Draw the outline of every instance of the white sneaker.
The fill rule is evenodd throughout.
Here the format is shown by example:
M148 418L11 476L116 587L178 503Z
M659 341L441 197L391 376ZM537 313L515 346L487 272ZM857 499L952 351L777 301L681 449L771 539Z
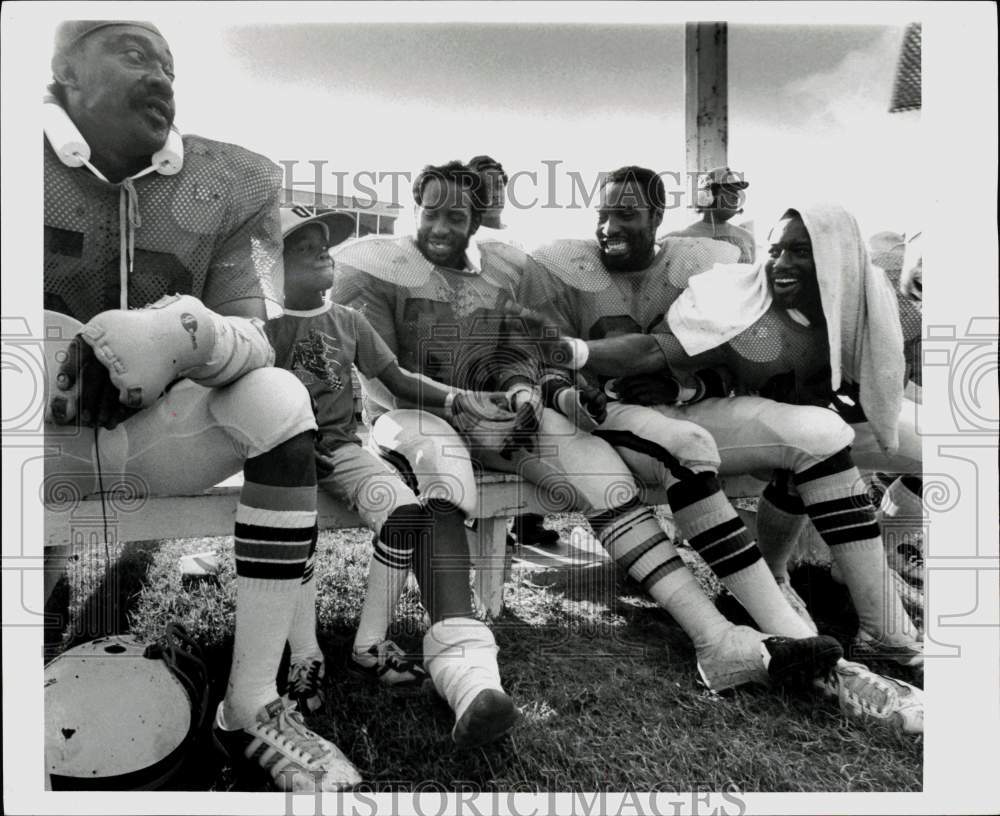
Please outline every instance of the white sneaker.
M419 661L409 658L403 650L391 640L385 640L372 646L365 652L352 651L351 670L358 674L364 675L396 690L420 689L429 676Z
M279 698L259 710L256 722L244 729L228 730L221 727L222 703L217 712L213 734L216 745L233 763L253 767L256 771L267 771L270 781L283 791L300 792L329 792L348 789L361 783L361 776L349 759L332 743L307 728L292 702Z
M923 734L923 692L910 684L874 673L861 664L845 661L836 667L827 678L816 681L816 686L828 696L838 699L841 711L848 717L881 721L899 728L906 734Z

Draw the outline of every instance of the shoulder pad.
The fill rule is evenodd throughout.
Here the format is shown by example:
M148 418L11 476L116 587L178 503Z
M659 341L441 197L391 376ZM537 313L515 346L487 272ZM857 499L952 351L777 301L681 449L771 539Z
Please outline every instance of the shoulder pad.
M482 273L483 277L502 287L517 285L527 266L529 257L524 250L512 243L492 239L477 242L481 253Z
M329 253L337 265L349 266L389 283L406 288L414 288L427 284L434 266L421 254L412 237L368 236L343 243L332 248Z
M689 264L694 267L693 274L707 270L717 263L726 264L737 263L740 256L740 249L731 243L705 237L682 237L668 236L659 242L668 262Z
M607 289L611 284L611 278L603 264L597 242L589 239L565 239L541 246L531 253L531 257L562 281L575 289L590 292L598 292Z

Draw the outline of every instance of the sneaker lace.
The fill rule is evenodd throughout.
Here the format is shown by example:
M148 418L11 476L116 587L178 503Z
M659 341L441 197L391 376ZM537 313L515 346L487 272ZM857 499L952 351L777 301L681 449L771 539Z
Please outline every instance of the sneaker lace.
M306 663L302 663L295 665L292 669L292 676L289 684L293 693L297 694L310 693L315 692L319 686L319 675L322 665L321 661L317 660L313 660Z
M326 740L306 727L300 713L295 709L289 707L280 712L273 721L260 727L263 736L267 737L281 750L283 754L299 761L302 765L307 766L322 759L330 753L329 745Z
M889 684L882 678L872 672L859 668L849 672L842 671L836 672L839 678L841 687L858 701L874 709L877 714L886 714L892 707L892 702L895 697Z

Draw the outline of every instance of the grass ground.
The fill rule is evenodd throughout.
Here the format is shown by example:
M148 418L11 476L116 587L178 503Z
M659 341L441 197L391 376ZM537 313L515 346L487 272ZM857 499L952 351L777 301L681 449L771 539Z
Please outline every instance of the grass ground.
M308 720L315 731L333 740L356 763L368 785L377 790L411 790L420 783L461 790L596 790L885 791L920 791L922 783L922 738L905 737L880 726L847 721L834 705L816 698L750 687L719 697L698 686L691 643L670 618L606 565L566 574L516 568L505 590L505 614L494 624L504 685L523 710L523 721L510 738L480 750L460 752L450 743L451 714L445 703L428 696L401 697L349 673L346 668L371 548L363 531L321 532L318 549L319 633L328 661L328 702L325 712ZM70 615L62 646L110 632L130 630L143 639L155 639L171 619L183 622L202 646L214 677L213 702L221 698L228 673L234 617L235 588L230 541L222 538L135 543L110 562L103 551L82 557L72 567L68 584ZM843 591L822 568L797 572L794 580L823 626L848 639L853 625ZM254 790L246 780L237 779L206 750L174 785L180 789ZM181 555L211 550L220 554L225 565L218 581L182 585L177 562ZM422 623L417 599L409 594L402 600L393 637L413 653L420 650ZM684 551L709 591L719 589L696 559ZM583 519L567 515L550 519L564 533Z

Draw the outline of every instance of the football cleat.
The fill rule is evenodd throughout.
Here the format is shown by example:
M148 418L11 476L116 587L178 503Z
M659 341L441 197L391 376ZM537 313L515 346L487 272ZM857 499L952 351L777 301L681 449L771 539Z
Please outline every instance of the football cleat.
M816 686L827 696L838 700L841 710L847 717L880 721L898 728L907 734L923 734L923 694L921 690L907 683L876 674L860 664L844 661L835 667L827 677L816 681Z
M749 683L770 684L790 684L804 682L827 674L843 655L841 645L833 638L825 636L797 639L767 636L747 626L732 626L719 642L697 650L697 670L704 684L710 689L717 692Z
M351 667L354 672L370 677L396 690L420 689L428 678L428 674L419 662L409 659L403 650L391 640L386 640L372 646L365 652L352 652Z
M457 721L452 731L452 739L457 746L465 748L479 747L501 738L517 724L521 715L513 700L501 690L493 689L483 689L473 700Z
M323 707L325 700L325 695L322 688L325 675L325 665L322 656L318 658L306 659L292 664L289 669L286 695L297 705L299 710L305 714L311 714Z
M294 704L282 698L278 698L259 710L256 722L244 729L228 730L220 726L222 707L220 703L213 732L216 746L237 766L266 772L270 782L280 790L288 792L328 792L348 789L361 783L361 776L349 759L332 743L307 728Z

